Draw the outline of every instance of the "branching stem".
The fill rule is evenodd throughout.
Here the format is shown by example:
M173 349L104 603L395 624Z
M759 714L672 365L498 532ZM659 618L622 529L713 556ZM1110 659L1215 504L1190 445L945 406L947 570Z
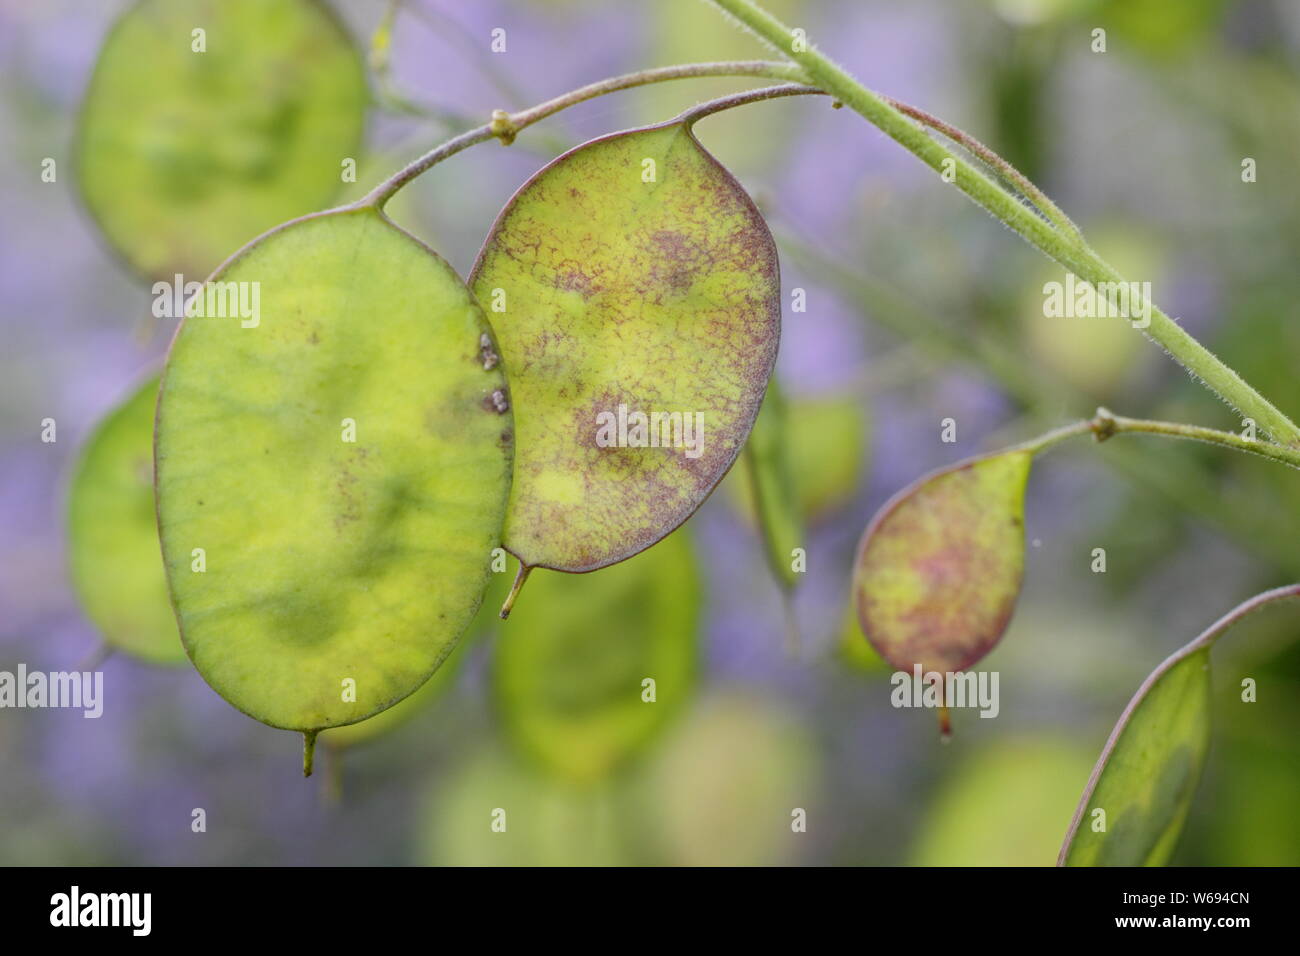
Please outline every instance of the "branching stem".
M495 111L491 122L467 131L436 147L415 160L380 184L354 205L381 208L398 190L439 162L471 146L496 138L508 145L521 130L567 108L606 94L669 80L724 76L763 77L792 81L801 81L804 72L794 65L768 61L727 61L676 65L638 71L589 84L518 112Z
M862 85L845 70L752 0L711 0L716 5L804 70L801 81L817 86L867 119L1030 243L1093 287L1126 281L1085 242L1076 231L1041 217L964 158L952 155L919 124L916 117L903 112L894 103ZM1142 331L1166 350L1205 385L1283 445L1300 449L1300 428L1152 302L1129 300L1135 312L1150 310L1150 324ZM994 167L1005 174L1005 167L996 163ZM1053 219L1046 206L1042 211ZM974 140L958 140L967 145Z

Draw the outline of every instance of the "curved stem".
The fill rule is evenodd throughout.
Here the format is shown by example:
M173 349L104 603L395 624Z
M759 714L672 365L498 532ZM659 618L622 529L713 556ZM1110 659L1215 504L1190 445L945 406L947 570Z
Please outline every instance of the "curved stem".
M1044 193L1030 180L1009 162L974 137L957 127L925 111L887 96L882 96L883 100L900 112L935 130L961 145L989 166L1010 183L1036 207L1048 219L1060 229L1083 243L1083 236L1071 219Z
M1127 418L1114 415L1104 408L1099 408L1095 418L1087 423L1099 442L1114 434L1126 432L1154 434L1199 441L1231 448L1285 464L1294 468L1300 468L1300 450L1280 445L1264 440L1247 438L1238 434L1199 426L1168 422Z
M719 112L751 103L787 96L804 95L826 95L822 90L799 83L792 83L741 92L702 103L683 112L669 122L690 126L700 119Z
M1115 415L1105 408L1099 408L1092 419L1076 422L1050 431L1038 437L1014 446L1010 450L1037 453L1068 439L1090 433L1099 443L1121 433L1145 433L1198 441L1222 446L1245 452L1300 469L1300 449L1289 448L1265 440L1251 439L1231 432L1180 423L1128 418Z
M801 43L796 50L791 30L752 0L712 0L713 3L804 69L804 81L819 87L856 111L939 173L955 172L954 185L1023 238L1093 287L1125 280L1076 235L1043 219L965 159L953 156L920 125L881 96L865 87L846 71L815 48ZM1239 410L1280 443L1300 449L1300 428L1152 302L1129 303L1144 316L1149 306L1150 323L1143 331L1225 401Z
M461 134L429 151L383 182L354 205L381 208L401 188L437 163L471 146L497 137L507 146L521 130L569 107L609 93L676 79L725 76L767 77L795 81L803 79L803 71L791 64L767 61L732 61L686 64L643 70L599 81L571 91L524 110L512 113L499 110L494 112L492 121Z

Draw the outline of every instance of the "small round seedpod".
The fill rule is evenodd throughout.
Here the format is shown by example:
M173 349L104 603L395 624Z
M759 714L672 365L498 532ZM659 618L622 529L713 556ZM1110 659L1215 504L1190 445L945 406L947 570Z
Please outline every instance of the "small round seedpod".
M1034 452L1020 449L977 458L928 474L897 494L879 510L862 537L855 566L853 592L862 631L879 654L896 670L941 675L971 668L995 646L1009 623L1021 585L1024 563L1024 492Z

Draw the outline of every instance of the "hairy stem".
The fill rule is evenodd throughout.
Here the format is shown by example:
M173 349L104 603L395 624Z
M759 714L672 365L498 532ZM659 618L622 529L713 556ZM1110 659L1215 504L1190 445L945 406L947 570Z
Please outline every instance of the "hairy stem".
M1114 415L1104 408L1099 408L1095 417L1088 424L1099 442L1113 435L1126 432L1162 435L1219 445L1252 454L1300 469L1300 449L1279 445L1265 440L1248 438L1238 434L1199 426L1168 422L1127 418Z
M1070 438L1091 433L1099 443L1121 433L1144 433L1197 441L1218 445L1245 452L1300 469L1300 449L1283 446L1264 440L1248 438L1238 434L1204 427L1179 423L1128 418L1115 415L1106 408L1098 408L1094 418L1060 427L1014 447L1018 449L1037 453Z
M902 113L958 143L993 169L1020 192L1049 220L1058 228L1083 243L1083 236L1071 219L1040 189L1009 162L974 137L959 128L940 119L925 111L887 96L882 96L883 100Z
M463 133L429 151L380 184L354 205L381 208L401 188L439 162L471 146L495 138L508 145L521 130L569 107L606 94L659 82L679 79L726 76L766 77L794 81L802 80L803 74L799 68L789 64L766 61L729 61L677 65L639 71L599 81L571 91L524 110L512 113L499 110L494 112L492 121Z
M954 156L915 121L883 97L871 91L816 48L802 44L796 49L791 30L752 0L710 0L752 32L803 68L805 81L820 88L855 110L937 172L953 172L953 185L1040 250L1089 284L1123 283L1123 278L1074 233L1046 221L962 157ZM1143 331L1221 398L1247 416L1280 443L1300 449L1300 428L1153 303L1129 301L1136 313L1150 309L1150 323Z

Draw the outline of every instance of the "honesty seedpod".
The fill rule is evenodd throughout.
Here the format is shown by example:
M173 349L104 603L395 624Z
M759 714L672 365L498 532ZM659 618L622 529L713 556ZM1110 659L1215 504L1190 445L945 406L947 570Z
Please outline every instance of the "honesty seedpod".
M1180 652L1149 677L1122 716L1089 781L1060 859L1062 866L1161 866L1167 864L1183 827L1208 749L1210 688L1209 647L1203 647L1188 653Z
M158 542L152 467L152 436L159 377L155 373L99 423L85 443L69 490L68 513L69 558L73 585L81 605L102 636L106 646L156 664L182 664L186 659L168 597Z
M533 566L581 573L608 566L645 549L684 522L717 484L741 450L759 409L775 359L780 325L779 280L775 245L766 225L742 187L696 140L689 121L678 121L603 137L564 154L525 183L502 212L478 257L469 283L491 317L511 384L518 432L517 460L503 543L522 562L521 580Z
M437 669L473 617L486 585L490 551L499 544L514 447L512 421L502 370L483 356L492 352L491 332L467 287L439 257L370 207L336 210L286 224L245 247L212 278L223 283L261 283L258 320L189 314L177 332L163 377L156 428L156 471L159 526L170 590L187 652L208 683L237 708L269 725L305 732L309 746L320 729L354 723L385 709L414 691Z
M896 670L911 672L918 664L924 673L963 671L979 661L1000 639L1011 617L1020 588L1024 562L1023 508L1025 487L1034 454L1030 450L1013 450L965 462L926 475L888 501L872 520L861 541L854 571L853 590L862 631L879 654Z
M84 200L110 245L133 267L148 278L171 280L177 272L195 280L211 272L231 251L276 224L324 207L341 186L340 158L357 156L369 93L360 54L327 5L308 0L140 0L116 22L101 51L81 110L76 147L76 173Z

